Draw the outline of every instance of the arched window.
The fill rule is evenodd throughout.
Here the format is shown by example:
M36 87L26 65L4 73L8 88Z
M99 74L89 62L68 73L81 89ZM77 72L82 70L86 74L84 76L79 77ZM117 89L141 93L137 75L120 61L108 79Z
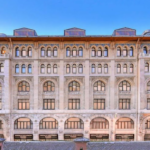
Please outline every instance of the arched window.
M41 66L41 73L45 73L45 65L43 63Z
M67 47L66 50L66 55L67 57L71 56L71 52L69 47Z
M79 64L78 68L78 72L81 73L83 73L83 65L81 64Z
M124 47L123 52L123 56L126 57L127 55L127 49L128 48Z
M17 47L15 52L15 56L18 57L19 57L19 47Z
M57 64L54 64L53 67L53 73L56 74L57 72Z
M105 91L105 86L104 82L103 82L99 80L100 81L98 81L94 83L94 91Z
M0 71L1 73L4 72L4 64L2 62L0 65Z
M90 123L90 129L108 129L109 127L109 123L107 119L100 117L99 117L92 119L92 121Z
M83 55L83 48L81 47L79 47L79 57L82 57Z
M130 64L130 73L133 73L134 72L134 68L133 64Z
M45 57L45 48L43 46L41 49L41 57Z
M19 73L19 64L16 64L15 67L15 73Z
M147 91L150 92L150 80L147 84Z
M96 51L94 47L92 49L92 57L95 57L96 55Z
M39 129L58 129L58 123L56 119L52 118L45 118L41 120L39 125Z
M77 56L77 51L76 47L73 47L72 54L73 57Z
M80 85L77 81L73 81L69 83L69 87L67 88L69 88L69 92L76 91L80 91Z
M130 54L129 54L131 58L133 55L133 47L130 47Z
M124 118L126 117L122 118L121 118L117 120L116 125L116 129L133 129L134 127L134 123L132 119L128 118Z
M117 49L117 56L121 56L121 48L119 46Z
M70 73L70 65L68 63L66 66L66 72L67 74Z
M54 47L53 52L53 56L56 57L57 57L57 47Z
M144 47L143 49L143 53L146 54L147 54L147 47Z
M119 84L119 91L131 91L131 86L129 82L125 80L123 81Z
M145 72L149 72L149 64L147 63L145 63Z
M76 73L76 64L73 64L72 67L72 73Z
M98 64L98 73L102 73L102 65L100 64Z
M22 73L26 73L26 67L24 63L22 66Z
M32 57L32 48L30 46L28 49L28 56L31 57Z
M108 49L109 48L105 47L104 52L104 57L108 57Z
M150 119L147 119L145 125L145 129L150 129Z
M108 65L106 63L104 66L104 73L108 73Z
M55 90L55 84L53 82L49 81L48 81L44 83L43 87L43 91L46 92L54 92Z
M31 120L28 118L20 118L16 120L15 119L14 125L14 129L32 129L33 128L33 124Z
M123 66L123 72L126 73L127 73L127 65L125 63Z
M47 66L47 73L49 73L50 75L51 71L51 65L49 63Z
M3 124L1 119L0 122L0 129L3 129Z
M51 48L49 46L47 49L47 57L51 57Z
M3 47L1 51L1 54L5 54L6 52L5 47Z
M121 65L119 64L117 64L117 73L121 73Z
M96 72L96 69L95 64L92 64L91 68L91 72L94 73Z
M66 120L65 123L65 129L84 129L84 125L83 121L79 118L70 118Z
M21 81L18 85L18 92L29 92L30 91L30 87L29 83L25 81Z
M28 66L28 73L32 73L32 65L30 63Z
M102 50L99 46L97 53L97 56L100 57L102 56Z
M25 47L23 47L21 53L22 57L25 57L26 55L26 51Z

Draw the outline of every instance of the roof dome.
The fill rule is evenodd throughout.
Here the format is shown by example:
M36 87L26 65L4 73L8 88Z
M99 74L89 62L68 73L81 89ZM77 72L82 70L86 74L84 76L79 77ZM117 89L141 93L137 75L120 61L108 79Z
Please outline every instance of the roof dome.
M150 28L149 30L145 30L143 33L143 35L150 35Z
M2 33L0 33L0 37L6 37L6 34Z

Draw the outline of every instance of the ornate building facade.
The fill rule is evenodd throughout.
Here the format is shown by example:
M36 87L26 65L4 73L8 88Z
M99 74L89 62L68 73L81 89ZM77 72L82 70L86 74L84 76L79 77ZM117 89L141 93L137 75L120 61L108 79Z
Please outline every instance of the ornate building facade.
M83 137L90 138L91 141L143 141L150 140L150 31L146 31L141 35L136 35L136 30L128 28L123 28L115 30L112 36L86 36L85 30L77 28L66 29L63 36L38 36L35 30L24 28L14 30L13 36L9 36L4 34L0 34L0 136L6 138L7 141L23 141L38 140L42 141L53 140L71 140L78 137Z

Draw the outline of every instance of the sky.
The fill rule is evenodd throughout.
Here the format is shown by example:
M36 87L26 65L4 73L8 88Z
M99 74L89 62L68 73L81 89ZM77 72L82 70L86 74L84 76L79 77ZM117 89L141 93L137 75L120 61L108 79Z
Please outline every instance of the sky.
M111 35L115 29L126 27L136 29L137 35L141 35L145 30L150 29L150 0L0 0L0 33L4 33L8 35L13 35L13 30L24 27L30 28L36 30L38 35L64 35L64 30L70 28L75 27L87 30L86 31L86 35Z

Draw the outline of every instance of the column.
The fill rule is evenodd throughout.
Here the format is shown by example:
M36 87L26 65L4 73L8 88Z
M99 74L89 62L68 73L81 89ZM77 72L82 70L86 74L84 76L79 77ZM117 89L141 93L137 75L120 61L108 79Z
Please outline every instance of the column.
M5 106L5 110L10 110L10 89L11 85L9 84L11 84L10 69L11 68L10 65L10 60L8 59L6 59L4 63L4 98Z
M145 67L144 67L145 65L144 60L143 58L139 58L138 63L138 67L137 65L138 71L137 70L138 78L138 92L137 107L137 121L136 126L137 130L136 134L137 132L137 140L140 141L142 140L141 136L142 134L141 135L139 128L140 130L140 110L145 108L146 107L145 104L146 103L145 100L146 100L145 93L145 78L144 74L145 70L144 71Z
M58 129L58 140L64 140L64 129L65 131L64 126L64 121L61 120L57 122L59 122L58 126L59 124Z
M110 72L110 77L108 85L109 86L108 89L109 95L108 93L109 96L107 101L108 101L106 105L108 106L105 106L112 110L115 109L115 105L119 102L116 103L116 101L119 101L117 100L115 101L115 95L117 91L114 90L116 89L117 90L119 89L115 87L115 69L116 71L115 66L115 61L113 60L112 59L110 64L111 64L110 70L109 74Z
M85 89L84 87L85 93L85 98L84 99L85 109L87 109L88 111L89 107L90 100L89 97L90 99L89 95L90 97L89 92L90 92L89 89L90 85L89 84L89 79L90 81L89 76L89 60L85 60L85 66L84 70L85 78Z
M90 120L85 120L84 123L84 136L85 138L89 138L90 130Z
M36 119L33 123L33 140L39 140L39 132L38 134L39 128L39 123Z
M60 61L59 70L59 107L60 111L62 109L64 109L64 61L62 60Z
M34 85L33 83L34 87L33 85L34 97L34 110L38 110L38 96L39 92L38 91L39 87L38 80L38 62L36 59L34 62L34 67L33 72L34 76L33 81L34 79Z

